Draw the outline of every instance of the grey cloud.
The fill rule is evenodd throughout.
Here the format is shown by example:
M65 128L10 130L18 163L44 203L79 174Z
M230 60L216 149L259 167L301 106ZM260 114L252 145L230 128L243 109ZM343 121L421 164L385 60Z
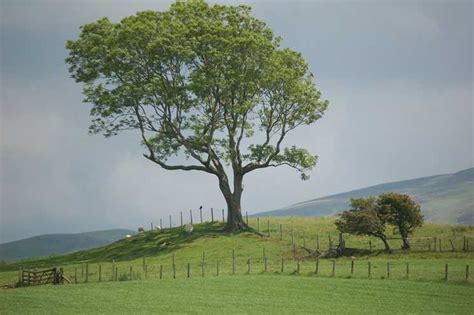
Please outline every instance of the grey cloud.
M307 147L321 158L309 182L302 182L293 170L284 168L259 171L246 177L243 206L246 211L268 210L315 197L384 182L454 171L474 165L472 51L472 2L382 2L282 2L250 2L256 15L268 23L287 45L303 53L316 75L318 85L331 105L325 116L316 125L296 132L286 142ZM225 203L218 190L216 180L207 174L164 171L143 158L137 134L128 133L109 139L87 135L89 105L83 103L80 87L69 78L64 60L66 40L77 36L79 25L107 15L115 20L143 9L165 9L170 2L62 1L3 1L2 5L1 32L1 89L0 242L43 233L81 231L113 227L136 227L163 218L166 223L171 213L177 223L179 212L202 206L220 209Z

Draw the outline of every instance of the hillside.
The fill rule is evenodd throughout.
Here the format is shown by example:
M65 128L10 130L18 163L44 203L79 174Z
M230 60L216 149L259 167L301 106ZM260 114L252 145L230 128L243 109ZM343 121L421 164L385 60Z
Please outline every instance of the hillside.
M421 206L422 211L428 221L439 223L462 224L474 224L474 167L452 174L440 175L382 184L311 200L292 205L281 209L265 212L258 213L252 216L264 217L275 216L330 216L335 214L348 208L351 198L371 196L390 191L404 193L411 195Z
M33 257L62 254L82 249L86 249L106 245L123 238L128 234L133 234L133 231L124 229L113 229L111 230L97 231L73 234L54 234L42 235L16 241L0 244L0 261L11 261Z

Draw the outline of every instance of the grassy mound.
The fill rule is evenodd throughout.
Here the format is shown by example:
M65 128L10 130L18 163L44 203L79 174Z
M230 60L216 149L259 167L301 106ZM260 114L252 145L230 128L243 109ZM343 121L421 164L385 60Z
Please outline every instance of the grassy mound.
M196 224L193 231L190 235L182 228L177 228L149 231L138 234L130 238L123 239L109 245L59 256L32 259L0 266L0 283L13 283L18 277L17 268L36 268L62 266L70 279L78 279L78 282L94 282L99 280L99 268L101 268L101 281L114 280L114 268L118 268L119 277L124 279L149 278L158 278L162 267L162 278L169 278L172 274L172 266L174 261L176 278L187 277L188 263L192 277L206 275L226 274L269 273L290 273L311 274L315 272L315 259L309 255L308 249L328 250L330 241L336 246L338 237L333 218L267 218L249 220L250 226L261 233L259 234L253 232L229 233L222 232L223 224L219 222ZM388 233L391 238L390 244L394 249L392 253L384 253L382 243L378 239L361 236L345 235L346 247L356 248L356 265L351 273L351 257L344 257L337 259L336 276L368 278L368 262L371 261L371 277L378 278L386 277L387 262L391 263L391 278L405 278L406 263L410 263L410 278L438 280L443 278L444 263L450 263L450 280L462 280L464 275L463 271L466 264L474 265L474 227L447 225L427 224L415 232L412 238L413 249L409 251L400 250L401 242L394 233ZM332 276L332 260L322 260L318 267L320 276ZM470 251L463 251L464 236L471 240ZM88 276L84 275L87 263ZM439 240L442 246L440 251Z

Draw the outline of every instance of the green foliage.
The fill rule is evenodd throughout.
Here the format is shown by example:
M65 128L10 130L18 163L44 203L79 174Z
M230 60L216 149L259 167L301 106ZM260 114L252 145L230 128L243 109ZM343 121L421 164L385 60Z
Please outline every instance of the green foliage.
M203 1L175 2L166 12L143 11L114 23L105 18L82 26L79 39L67 41L69 71L74 79L84 85L85 102L93 104L91 132L112 136L124 130L139 130L144 144L148 151L146 157L167 169L198 170L214 174L226 181L223 165L230 165L239 176L259 168L286 165L299 171L303 179L308 179L307 172L315 166L317 158L304 149L295 147L283 148L282 143L286 135L299 126L312 124L322 116L329 102L322 100L306 62L300 54L288 48L281 48L279 40L265 23L253 17L248 6L209 5ZM194 159L197 165L169 165L169 159L177 154Z
M411 248L410 247L407 237L413 232L415 228L422 226L424 220L419 205L414 202L408 195L396 193L386 193L379 196L377 202L377 207L378 211L387 223L391 224L397 228L404 241L403 247L407 249Z
M416 228L422 226L423 222L423 217L421 213L420 206L417 204L407 195L392 192L382 194L376 198L372 197L365 198L351 199L351 209L342 213L340 217L335 223L339 231L343 233L350 233L358 235L369 235L378 237L382 239L386 245L386 249L389 249L386 239L385 230L386 224L390 224L396 227L403 240L403 249L410 249L408 237Z
M351 199L351 209L348 211L344 211L335 223L338 230L342 233L349 233L357 235L366 235L378 237L384 242L386 250L390 249L388 244L386 241L385 228L385 222L379 211L377 210L376 199L372 197L364 198Z

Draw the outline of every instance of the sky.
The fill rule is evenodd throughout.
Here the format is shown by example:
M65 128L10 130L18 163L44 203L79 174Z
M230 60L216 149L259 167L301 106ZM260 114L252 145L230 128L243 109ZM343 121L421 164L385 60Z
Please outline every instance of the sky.
M316 77L316 84L330 104L325 116L315 124L297 131L287 139L287 143L305 147L320 157L309 181L301 181L294 169L274 168L250 173L244 180L243 210L249 213L275 209L306 200L386 182L454 172L474 166L473 37L473 1L429 1L218 1L227 4L250 4L255 16L265 21L287 46L302 53ZM201 204L207 216L211 207L220 210L226 206L214 176L202 173L165 171L143 158L138 133L132 132L106 139L99 135L88 135L90 105L82 102L81 86L70 79L65 61L65 40L77 38L80 25L108 16L114 22L142 10L167 10L171 1L122 1L0 0L0 94L1 98L0 161L0 243L46 233L70 233L121 227L135 229L141 225L158 224L161 217L169 225L169 214L177 224L180 211L197 210Z

